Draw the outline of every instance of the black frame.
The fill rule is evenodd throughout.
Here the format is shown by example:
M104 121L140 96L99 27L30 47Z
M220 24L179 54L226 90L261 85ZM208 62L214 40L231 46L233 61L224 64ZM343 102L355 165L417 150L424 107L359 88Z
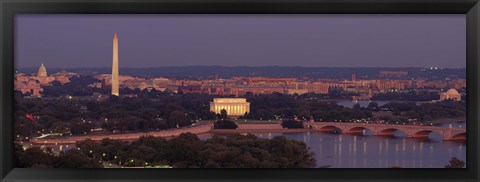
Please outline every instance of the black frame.
M479 82L480 18L480 5L479 0L262 0L252 1L228 0L88 0L81 1L74 0L0 0L0 11L1 15L0 24L1 36L0 53L1 57L0 74L0 102L0 121L1 125L0 142L0 181L112 181L116 180L127 181L188 181L192 180L201 181L242 181L246 180L283 181L397 181L478 181L479 137L480 128L478 124L479 118L478 109L480 105L479 100ZM167 170L145 169L39 169L25 168L14 168L13 159L13 87L14 65L14 14L466 14L467 28L467 88L468 92L467 111L467 137L468 147L466 169L171 169Z

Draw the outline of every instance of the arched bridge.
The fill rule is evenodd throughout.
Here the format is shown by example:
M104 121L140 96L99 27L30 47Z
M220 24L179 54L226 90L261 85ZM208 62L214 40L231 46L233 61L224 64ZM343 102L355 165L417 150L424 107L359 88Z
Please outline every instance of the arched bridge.
M322 132L330 132L350 134L363 134L364 130L370 130L372 133L372 135L379 136L393 136L397 130L402 132L406 134L406 137L417 138L428 138L429 134L433 132L443 136L443 140L465 140L466 136L466 128L455 128L435 126L404 125L392 124L365 123L359 123L337 122L304 122L305 128L310 128Z

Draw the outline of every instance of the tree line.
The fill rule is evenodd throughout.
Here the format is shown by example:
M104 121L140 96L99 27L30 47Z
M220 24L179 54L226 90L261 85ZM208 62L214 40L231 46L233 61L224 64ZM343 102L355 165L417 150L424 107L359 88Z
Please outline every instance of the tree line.
M289 140L282 136L278 136L271 139L262 139L250 134L244 136L239 134L235 134L227 136L217 136L204 140L199 139L197 135L189 133L184 133L168 140L164 138L154 137L143 137L130 143L118 140L105 139L100 142L96 142L91 140L87 140L77 143L77 148L62 152L56 155L48 151L44 151L35 147L29 148L24 151L21 147L16 150L17 167L50 167L99 168L102 160L114 164L128 167L168 165L177 168L308 168L315 167L316 163L315 155L304 142L293 140Z
M57 133L86 134L90 133L96 128L102 128L104 132L138 132L160 130L188 126L199 120L210 120L227 119L228 113L215 113L210 111L209 104L217 96L204 94L183 94L166 91L162 92L154 90L148 91L144 90L138 97L120 97L112 96L105 98L90 97L79 99L71 99L67 97L49 98L29 98L15 97L15 130L17 135L28 136L37 135L50 132ZM426 103L422 104L394 102L381 106L372 101L366 108L359 105L349 108L338 105L335 101L325 101L322 94L312 94L292 95L277 93L265 95L256 95L250 94L244 95L250 104L250 112L239 118L244 119L266 120L277 119L291 119L308 120L312 118L316 121L348 121L364 119L374 120L379 119L395 122L403 122L413 119L424 121L429 121L440 118L465 116L466 110L465 102L446 101L435 103ZM373 117L373 113L383 108L393 111L393 116L382 116L378 118Z
M419 105L415 103L402 103L398 102L385 104L380 108L387 108L393 112L393 116L384 116L379 118L387 121L398 122L408 122L409 119L413 119L417 121L424 122L432 121L432 120L444 118L466 117L466 102L462 101L445 100L440 102L432 103L423 103Z

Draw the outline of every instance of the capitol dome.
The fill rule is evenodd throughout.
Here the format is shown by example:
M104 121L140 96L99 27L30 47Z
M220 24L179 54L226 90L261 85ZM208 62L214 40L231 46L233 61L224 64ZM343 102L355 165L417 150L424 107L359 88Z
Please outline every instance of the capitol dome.
M44 63L42 63L38 70L38 76L45 76L46 77L47 76L47 72L45 66L42 64Z
M455 89L451 88L453 89L449 89L446 93L448 95L459 95L459 92Z

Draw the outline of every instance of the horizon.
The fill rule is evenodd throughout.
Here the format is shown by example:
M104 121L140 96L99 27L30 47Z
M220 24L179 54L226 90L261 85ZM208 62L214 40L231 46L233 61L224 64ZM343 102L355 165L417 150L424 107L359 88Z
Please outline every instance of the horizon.
M248 67L255 68L268 67L272 67L305 68L310 68L308 69L317 68L331 68L352 69L370 69L374 68L379 69L385 68L386 69L425 69L436 68L434 67L412 67L414 66L406 67L381 67L383 66L377 67L350 67L328 66L309 67L305 66L280 66L276 65L270 66L234 66L212 65L186 65L184 66L169 66L147 67L123 67L119 66L119 69L152 69L156 68L187 67L227 67L231 68L238 67ZM105 67L107 66L99 67L49 67L48 65L44 64L44 66L48 69L111 69L111 67ZM436 67L439 69L466 69L466 67ZM14 68L17 69L37 69L40 65L38 66L22 67Z

